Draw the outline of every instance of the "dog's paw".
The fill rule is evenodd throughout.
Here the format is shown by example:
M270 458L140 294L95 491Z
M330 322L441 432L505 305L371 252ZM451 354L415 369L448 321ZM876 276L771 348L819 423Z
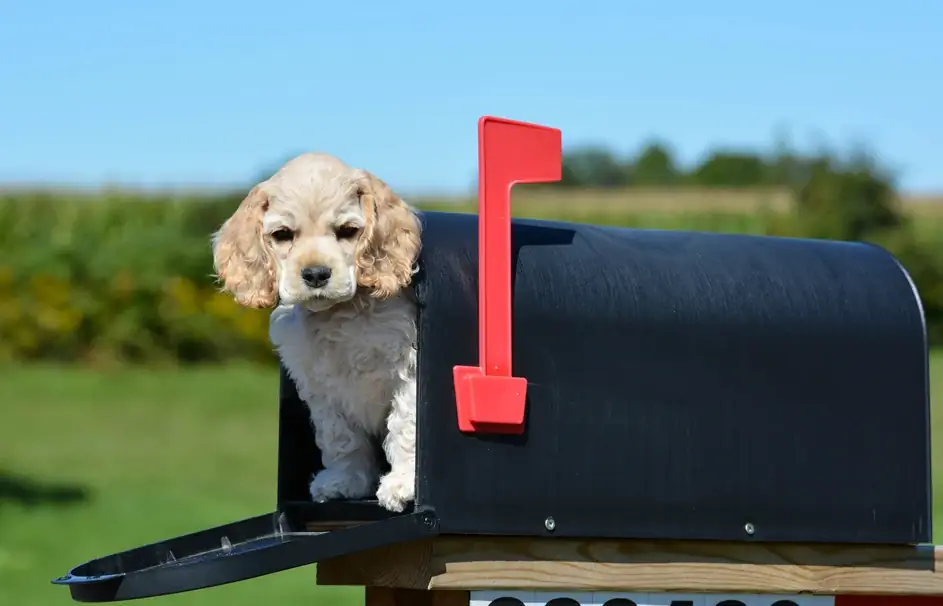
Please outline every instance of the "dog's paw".
M309 489L313 502L324 502L336 498L359 499L369 497L376 484L376 474L367 471L353 470L324 469L316 474L310 484Z
M407 503L414 500L415 492L415 475L410 473L397 472L393 471L382 477L376 494L379 504L386 509L395 512L399 512L403 511Z

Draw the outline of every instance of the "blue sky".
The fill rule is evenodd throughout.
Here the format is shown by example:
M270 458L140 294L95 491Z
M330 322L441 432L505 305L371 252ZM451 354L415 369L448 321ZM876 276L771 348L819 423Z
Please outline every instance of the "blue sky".
M788 132L797 148L823 141L841 147L864 141L900 172L901 184L911 190L943 190L943 3L936 0L792 0L788 2L729 0L601 0L353 1L321 0L270 2L146 0L0 0L0 181L51 181L77 184L124 183L142 186L242 184L296 152L321 149L374 172L404 192L466 190L476 169L476 120L485 113L561 127L566 147L594 143L629 153L655 135L672 143L682 161L691 162L712 145L769 146L778 131Z

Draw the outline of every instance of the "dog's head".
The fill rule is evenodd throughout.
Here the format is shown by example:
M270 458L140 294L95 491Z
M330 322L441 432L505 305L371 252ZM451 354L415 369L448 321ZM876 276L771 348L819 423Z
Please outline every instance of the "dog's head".
M420 225L415 213L378 178L366 171L349 167L337 158L324 154L308 153L292 159L270 178L256 185L233 214L212 237L215 271L223 286L240 304L255 308L273 307L276 303L302 304L312 311L320 311L354 298L359 289L379 298L391 297L410 283L420 247Z

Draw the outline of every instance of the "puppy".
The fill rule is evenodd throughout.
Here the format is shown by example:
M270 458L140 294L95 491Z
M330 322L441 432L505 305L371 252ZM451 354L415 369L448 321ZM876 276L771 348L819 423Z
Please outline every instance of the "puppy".
M414 211L378 178L326 154L307 153L291 160L269 179L257 184L212 238L215 271L224 289L242 305L254 308L274 308L270 322L270 339L308 408L323 466L310 483L310 495L316 503L337 498L369 498L373 493L384 508L398 512L415 498L416 397L416 311L408 292L421 245L420 224ZM372 443L379 438L391 470L380 479Z

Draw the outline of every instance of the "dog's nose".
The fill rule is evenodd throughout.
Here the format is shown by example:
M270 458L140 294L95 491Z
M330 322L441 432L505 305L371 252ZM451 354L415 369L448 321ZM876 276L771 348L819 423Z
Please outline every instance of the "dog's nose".
M319 288L325 285L330 278L332 273L330 268L325 266L305 267L301 272L302 279L310 288Z

